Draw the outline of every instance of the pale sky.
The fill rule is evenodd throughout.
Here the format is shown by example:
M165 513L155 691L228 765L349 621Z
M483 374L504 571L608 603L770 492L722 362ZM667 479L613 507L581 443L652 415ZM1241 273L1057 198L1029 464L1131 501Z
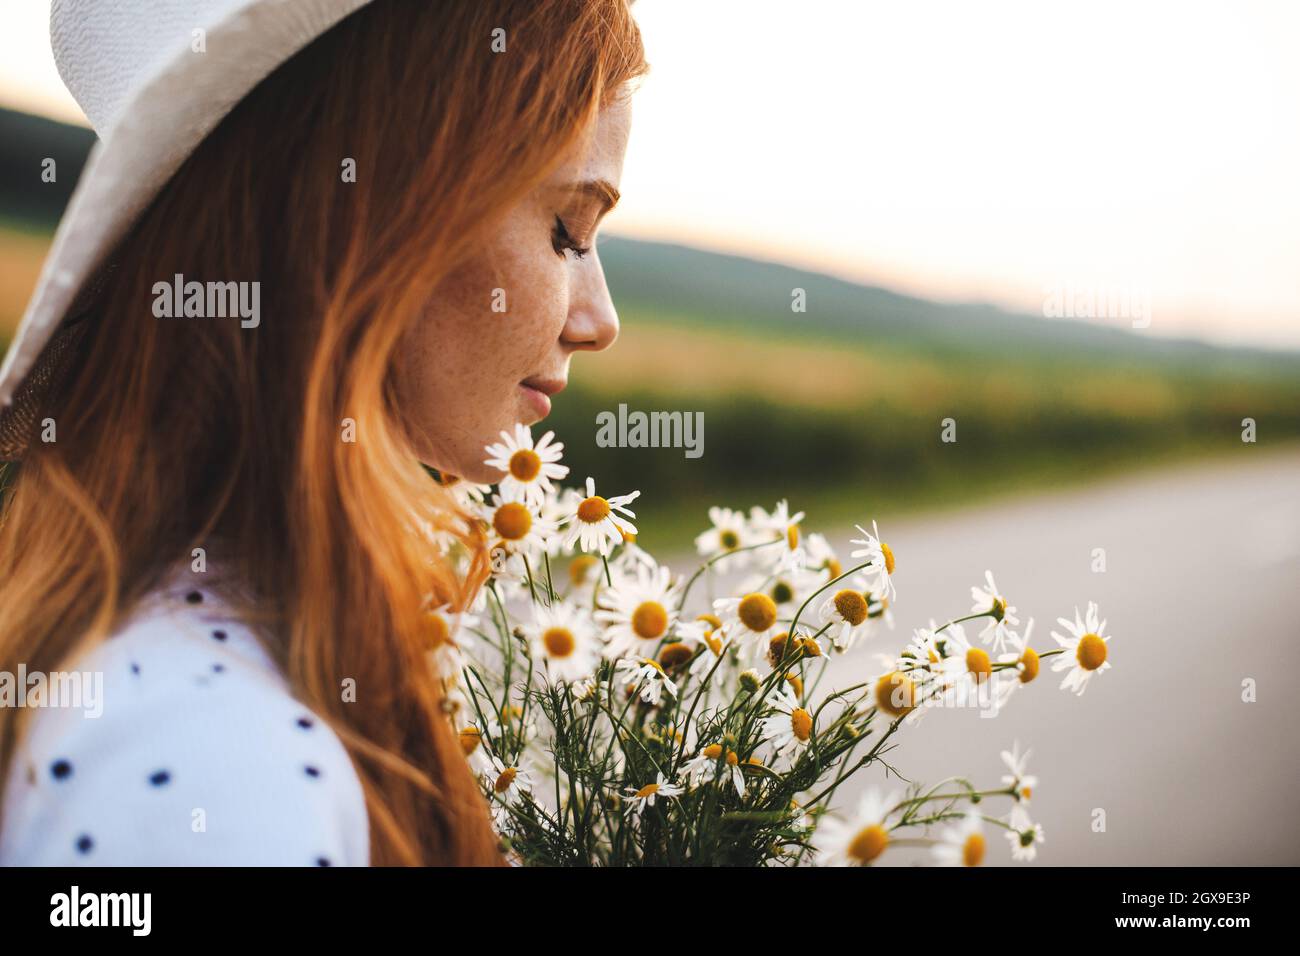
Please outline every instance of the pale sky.
M621 205L607 222L610 233L669 240L782 261L931 298L984 301L1041 314L1046 298L1067 288L1084 297L1150 301L1148 334L1189 335L1229 342L1300 345L1300 2L1265 0L1086 0L907 0L636 0L652 70L637 95ZM80 117L54 70L48 47L46 0L8 4L0 37L0 102L65 118Z

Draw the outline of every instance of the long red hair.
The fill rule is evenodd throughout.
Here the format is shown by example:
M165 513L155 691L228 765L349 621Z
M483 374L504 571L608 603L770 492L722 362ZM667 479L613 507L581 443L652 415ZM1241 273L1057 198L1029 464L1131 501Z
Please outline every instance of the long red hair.
M0 524L0 667L55 671L110 633L173 564L200 548L233 571L254 598L242 609L302 700L329 721L347 747L366 791L374 864L483 864L502 860L484 805L448 715L446 694L429 668L421 605L428 594L463 607L482 583L487 566L482 537L416 460L393 386L393 359L404 330L499 218L548 175L608 101L645 68L639 34L625 0L374 0L284 64L242 101L184 164L113 255L62 383L43 412L57 421L57 442L32 442L9 491ZM254 331L232 320L154 318L152 286L178 273L203 280L261 281L261 323ZM20 734L23 709L0 709L0 772L8 772ZM457 541L473 556L468 574L457 573L435 537ZM340 440L345 418L355 423L355 443ZM356 703L343 703L340 687L354 680ZM341 176L344 160L355 162L355 183Z

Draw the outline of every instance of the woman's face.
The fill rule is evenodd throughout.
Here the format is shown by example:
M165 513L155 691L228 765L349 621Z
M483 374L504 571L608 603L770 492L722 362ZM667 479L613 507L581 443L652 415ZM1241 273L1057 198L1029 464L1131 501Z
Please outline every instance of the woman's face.
M547 417L553 396L565 386L573 353L608 349L618 334L618 320L594 245L597 227L617 199L630 125L630 104L623 97L601 111L593 131L543 184L510 211L483 249L441 285L426 317L411 330L398 358L397 381L399 399L411 418L413 439L422 461L444 473L486 483L500 479L500 472L483 464L485 446L518 422L531 425Z

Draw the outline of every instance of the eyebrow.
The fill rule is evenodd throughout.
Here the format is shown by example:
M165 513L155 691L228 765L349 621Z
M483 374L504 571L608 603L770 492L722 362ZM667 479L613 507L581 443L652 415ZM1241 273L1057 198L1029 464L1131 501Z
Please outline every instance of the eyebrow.
M620 191L605 179L595 179L575 183L568 187L571 191L590 196L600 202L603 208L602 212L607 212L617 204L621 197Z

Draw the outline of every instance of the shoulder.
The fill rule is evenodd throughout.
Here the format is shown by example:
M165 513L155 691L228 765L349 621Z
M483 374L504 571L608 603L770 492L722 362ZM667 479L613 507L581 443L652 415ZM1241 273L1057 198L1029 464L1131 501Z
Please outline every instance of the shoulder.
M291 695L278 669L251 632L223 612L213 593L192 589L155 595L116 633L48 686L45 705L35 709L9 771L0 826L0 863L14 865L365 865L369 862L368 823L363 790L346 750L327 724Z

